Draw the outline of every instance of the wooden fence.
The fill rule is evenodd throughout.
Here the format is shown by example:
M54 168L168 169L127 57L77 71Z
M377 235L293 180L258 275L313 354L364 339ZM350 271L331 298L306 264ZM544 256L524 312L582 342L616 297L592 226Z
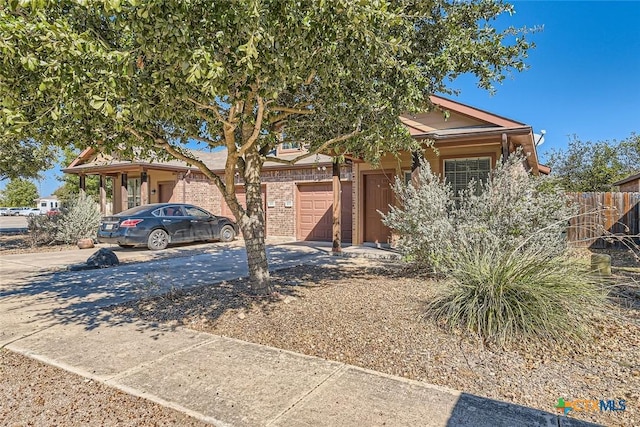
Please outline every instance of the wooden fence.
M623 240L639 243L640 229L640 192L602 192L600 193L571 193L570 195L578 204L580 208L580 214L575 218L571 220L567 232L568 239L574 246L596 248L625 247Z

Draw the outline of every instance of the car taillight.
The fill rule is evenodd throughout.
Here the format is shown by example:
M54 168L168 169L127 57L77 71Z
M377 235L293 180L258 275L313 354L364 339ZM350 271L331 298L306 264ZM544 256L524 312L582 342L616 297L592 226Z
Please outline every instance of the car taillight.
M120 225L120 227L136 227L137 224L143 221L142 219L130 219L123 221Z

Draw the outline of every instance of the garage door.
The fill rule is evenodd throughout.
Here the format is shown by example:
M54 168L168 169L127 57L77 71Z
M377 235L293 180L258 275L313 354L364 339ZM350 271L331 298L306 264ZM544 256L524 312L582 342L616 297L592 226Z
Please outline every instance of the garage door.
M319 183L317 184L302 184L298 185L297 239L301 240L332 241L332 229L333 195L331 183ZM352 189L351 182L342 182L342 207L341 226L342 240L350 243L352 234Z

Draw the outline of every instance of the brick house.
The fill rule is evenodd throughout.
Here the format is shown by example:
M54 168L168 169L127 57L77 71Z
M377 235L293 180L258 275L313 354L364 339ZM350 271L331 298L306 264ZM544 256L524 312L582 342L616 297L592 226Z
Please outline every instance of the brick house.
M384 155L379 166L375 167L357 159L352 159L340 166L342 241L357 244L368 242L386 243L391 239L391 231L382 224L378 210L385 211L393 201L391 186L396 175L408 180L420 156L428 160L434 172L443 176L457 188L464 186L473 178L477 179L485 176L501 157L513 152L520 146L528 156L528 166L534 174L549 173L549 167L539 165L532 128L528 125L434 95L431 100L443 110L409 116L401 116L401 120L415 139L434 141L437 152L425 146L421 153L404 152ZM112 212L116 213L141 204L164 202L191 203L202 207L214 214L234 217L216 186L195 168L181 161L155 162L120 160L106 157L92 149L87 149L65 169L65 173L79 174L82 187L85 175L99 175L101 183L100 205L103 213L108 211L105 179L113 179ZM292 166L271 162L265 163L262 173L262 189L266 219L267 236L283 236L301 240L332 241L332 209L333 201L332 172L332 157L317 155L305 159ZM226 150L212 152L198 152L194 153L215 172L223 175ZM291 159L299 155L300 151L278 147L277 156L286 159ZM241 202L244 202L244 188L238 176L236 191Z

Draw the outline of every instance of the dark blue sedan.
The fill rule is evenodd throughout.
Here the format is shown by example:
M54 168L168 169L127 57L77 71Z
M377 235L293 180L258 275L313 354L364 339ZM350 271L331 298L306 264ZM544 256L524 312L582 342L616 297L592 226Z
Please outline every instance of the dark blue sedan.
M116 244L122 247L146 246L152 250L158 250L165 249L169 244L202 241L219 241L228 242L233 240L238 233L238 228L235 222L226 217L216 216L196 206L186 204L168 203L152 204L135 207L114 215L102 218L97 237L98 242Z

